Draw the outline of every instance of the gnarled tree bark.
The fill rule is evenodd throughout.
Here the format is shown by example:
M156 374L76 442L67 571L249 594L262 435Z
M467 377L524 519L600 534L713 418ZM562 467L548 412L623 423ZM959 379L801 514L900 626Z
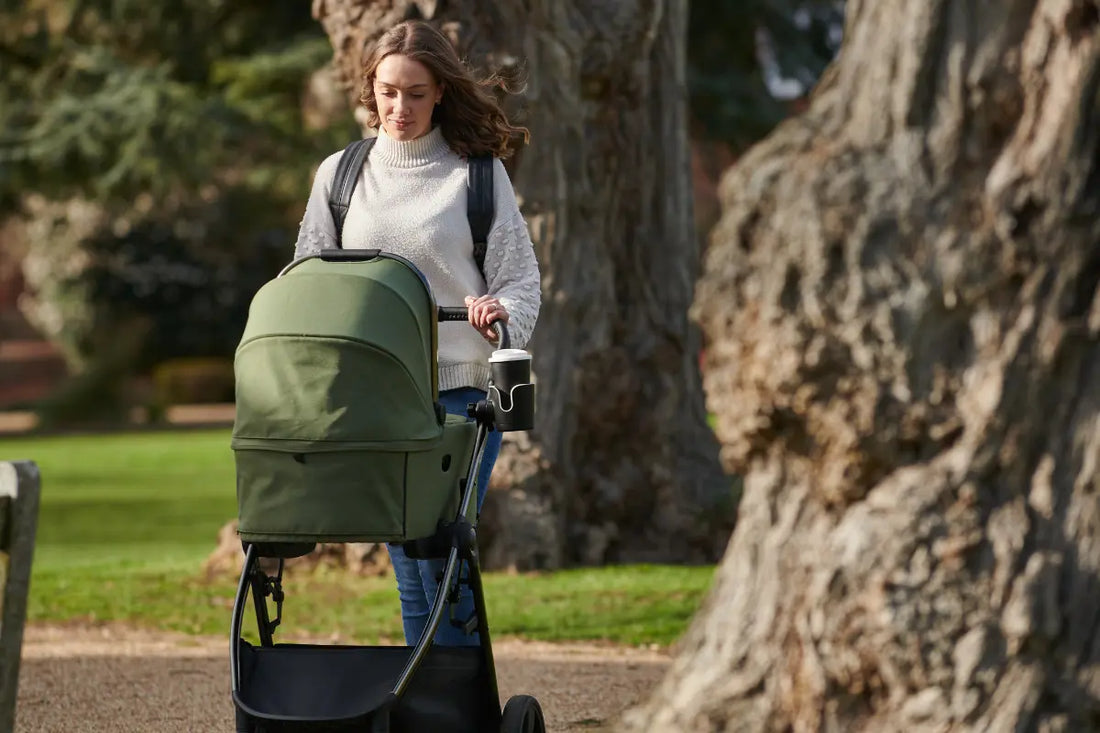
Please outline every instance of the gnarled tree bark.
M1100 729L1100 63L1100 5L1094 0L928 0L849 0L844 48L818 87L807 114L786 123L734 167L722 181L723 217L713 236L696 307L709 342L706 387L727 467L746 475L738 525L710 597L685 638L678 660L650 703L631 713L623 729L641 731L1079 731Z
M444 29L470 63L484 71L523 66L527 89L510 105L533 137L509 165L543 273L543 308L531 346L538 381L537 427L530 436L507 442L498 473L510 490L490 492L482 524L486 564L540 567L619 560L705 561L717 559L733 527L730 485L719 464L717 444L706 423L697 357L699 338L687 317L700 264L693 228L685 101L685 5L646 0L611 4L553 0L490 2L470 0L314 0L314 13L332 39L338 65L358 97L363 56L377 36L400 20L418 16Z

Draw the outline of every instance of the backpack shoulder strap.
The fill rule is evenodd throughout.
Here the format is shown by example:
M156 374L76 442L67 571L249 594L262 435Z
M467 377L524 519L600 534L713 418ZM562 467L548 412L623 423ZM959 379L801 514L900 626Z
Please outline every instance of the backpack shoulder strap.
M354 141L346 147L340 158L334 176L329 198L329 206L334 222L337 248L342 248L342 230L358 178L367 156L375 141L373 137Z
M484 262L487 246L488 235L493 223L495 198L493 177L494 159L490 154L483 156L470 157L468 161L468 206L467 214L473 240L474 257L480 272L484 275Z

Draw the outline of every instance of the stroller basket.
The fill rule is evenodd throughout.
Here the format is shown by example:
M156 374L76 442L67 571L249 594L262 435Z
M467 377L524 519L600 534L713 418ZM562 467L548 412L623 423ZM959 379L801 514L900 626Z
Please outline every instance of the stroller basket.
M304 261L266 285L254 296L245 331L235 355L237 413L232 440L236 463L240 537L247 542L396 542L431 536L442 518L454 518L476 438L476 426L461 417L447 416L437 406L437 308L421 273L397 257L342 262Z
M487 684L487 670L477 647L431 647L399 702L391 690L409 656L407 647L353 647L280 644L272 647L255 647L242 642L241 654L242 688L234 694L235 702L257 719L265 721L264 730L294 730L296 723L309 723L309 730L316 730L319 723L333 730L363 730L383 710L395 730L481 733L499 719L499 711L490 710L481 691Z

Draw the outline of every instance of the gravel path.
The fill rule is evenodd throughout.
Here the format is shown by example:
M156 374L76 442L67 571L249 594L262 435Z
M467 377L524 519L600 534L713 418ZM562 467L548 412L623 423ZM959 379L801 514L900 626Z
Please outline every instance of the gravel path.
M156 732L233 733L228 676L227 638L199 638L114 627L78 628L29 626L25 634L19 690L16 733L151 733ZM600 730L624 709L642 700L661 678L670 663L668 653L602 645L533 643L506 640L494 643L502 700L516 694L533 694L541 701L550 731Z

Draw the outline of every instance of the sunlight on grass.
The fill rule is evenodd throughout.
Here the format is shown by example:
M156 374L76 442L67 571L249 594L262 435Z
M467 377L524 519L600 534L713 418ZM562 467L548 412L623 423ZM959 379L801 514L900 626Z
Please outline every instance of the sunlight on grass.
M34 459L42 470L43 492L28 611L30 622L118 622L195 634L228 634L236 577L201 578L200 565L215 546L217 530L236 514L234 470L228 430L178 431L0 440L0 460ZM534 574L489 573L485 579L490 629L495 636L548 640L596 640L627 644L670 644L682 633L710 586L714 567L620 566ZM329 570L289 575L281 634L362 643L385 643L401 640L401 622L395 584L391 576L363 578Z
M714 567L642 566L619 566L533 574L487 573L485 580L490 629L497 636L553 641L576 640L605 641L633 645L670 644L682 634L709 587ZM50 571L35 579L28 613L31 621L116 621L195 634L227 634L237 578L224 576L208 580L193 574L102 570L92 575ZM392 577L357 577L331 571L287 576L282 634L365 643L386 643L401 639L401 622L395 585ZM251 629L253 615L249 609L245 619Z
M194 568L212 549L219 528L236 513L234 469L228 430L190 431L185 430L42 438L6 438L0 441L0 460L34 459L42 474L42 496L34 564L34 574L56 569L86 569L98 566L137 568Z

